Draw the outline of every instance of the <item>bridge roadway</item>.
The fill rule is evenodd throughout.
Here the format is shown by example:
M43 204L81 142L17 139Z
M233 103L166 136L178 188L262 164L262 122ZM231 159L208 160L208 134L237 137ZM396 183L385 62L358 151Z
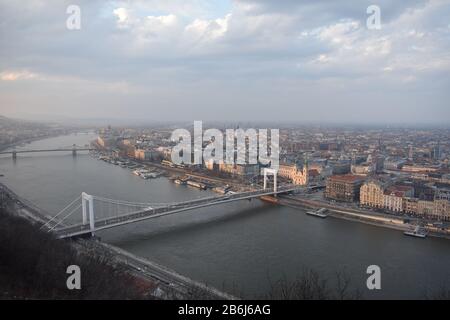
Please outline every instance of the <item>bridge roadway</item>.
M57 237L61 239L85 235L94 232L119 226L159 217L178 213L194 209L227 203L231 202L284 193L295 191L300 188L297 186L280 187L276 192L272 190L261 190L244 192L216 197L203 198L169 205L164 207L143 209L143 210L103 219L95 220L95 229L91 231L89 223L85 225L79 224L55 230Z
M20 150L4 151L0 152L0 155L7 154L12 154L17 153L15 154L24 153L29 153L48 152L61 152L84 151L88 151L95 150L92 148L64 148L62 149L45 149L25 150Z

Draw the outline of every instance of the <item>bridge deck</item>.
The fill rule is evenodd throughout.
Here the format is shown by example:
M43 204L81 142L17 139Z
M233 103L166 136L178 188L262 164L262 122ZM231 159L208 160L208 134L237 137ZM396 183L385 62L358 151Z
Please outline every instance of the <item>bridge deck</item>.
M264 190L240 193L218 197L198 199L196 200L179 203L175 205L149 209L108 218L95 221L95 227L94 232L119 226L159 217L178 213L194 209L217 205L237 201L255 198L263 196L280 194L294 191L300 189L297 187L290 187L288 188L281 188L275 192ZM79 225L76 225L56 230L57 238L68 238L91 233L90 225L77 224Z
M0 156L2 154L9 154L18 153L16 154L23 153L29 153L48 152L61 152L84 151L88 151L95 150L92 148L74 148L76 149L70 148L67 148L63 149L43 149L23 150L18 150L4 151L0 152Z

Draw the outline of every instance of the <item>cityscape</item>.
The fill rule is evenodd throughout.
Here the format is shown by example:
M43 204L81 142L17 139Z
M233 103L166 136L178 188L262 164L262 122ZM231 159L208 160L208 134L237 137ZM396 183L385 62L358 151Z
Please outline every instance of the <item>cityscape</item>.
M29 7L0 0L0 17L12 26L0 34L0 135L0 300L112 300L183 301L163 308L178 316L269 315L277 300L446 300L450 299L450 117L448 85L450 80L448 1L406 1L402 4L345 2L340 4L278 2L249 0L215 1L113 1L52 4L34 0ZM227 301L225 311L210 303L216 300ZM37 31L22 27L26 24L43 27Z

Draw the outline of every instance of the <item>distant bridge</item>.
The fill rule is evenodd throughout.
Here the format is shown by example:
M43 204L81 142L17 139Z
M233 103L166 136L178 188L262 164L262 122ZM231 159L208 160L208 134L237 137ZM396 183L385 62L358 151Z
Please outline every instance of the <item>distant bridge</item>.
M179 213L186 211L238 201L267 196L292 192L305 188L300 186L288 185L277 187L275 174L273 190L267 188L267 177L265 173L264 178L264 189L249 191L190 200L182 202L170 203L139 203L115 200L96 196L83 193L68 205L43 226L50 232L54 232L59 239L88 235L93 235L98 231L138 222L146 220ZM69 217L77 214L81 213L81 222L69 224L67 222Z
M0 152L0 155L9 154L11 154L13 159L17 159L17 154L28 153L32 153L53 152L72 152L72 155L76 156L78 151L89 151L94 150L94 148L82 147L78 147L80 146L73 145L72 147L68 147L43 149L38 149L20 150L16 150L4 151Z

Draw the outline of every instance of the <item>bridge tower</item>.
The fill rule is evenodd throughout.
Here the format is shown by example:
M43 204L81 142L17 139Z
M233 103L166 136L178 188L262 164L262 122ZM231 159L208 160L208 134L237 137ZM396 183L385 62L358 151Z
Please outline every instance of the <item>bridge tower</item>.
M75 157L77 156L77 151L76 144L73 144L72 149L72 156Z
M273 169L265 168L263 169L264 175L264 190L268 189L267 188L267 183L268 177L267 179L267 174L272 174L274 177L274 192L276 193L277 191L277 170ZM276 196L276 194L274 195Z
M17 152L18 151L14 150L12 152L12 159L15 160L17 159Z
M82 224L86 226L89 222L91 233L91 235L94 236L95 224L94 204L94 200L93 196L83 192L81 196L82 202Z

